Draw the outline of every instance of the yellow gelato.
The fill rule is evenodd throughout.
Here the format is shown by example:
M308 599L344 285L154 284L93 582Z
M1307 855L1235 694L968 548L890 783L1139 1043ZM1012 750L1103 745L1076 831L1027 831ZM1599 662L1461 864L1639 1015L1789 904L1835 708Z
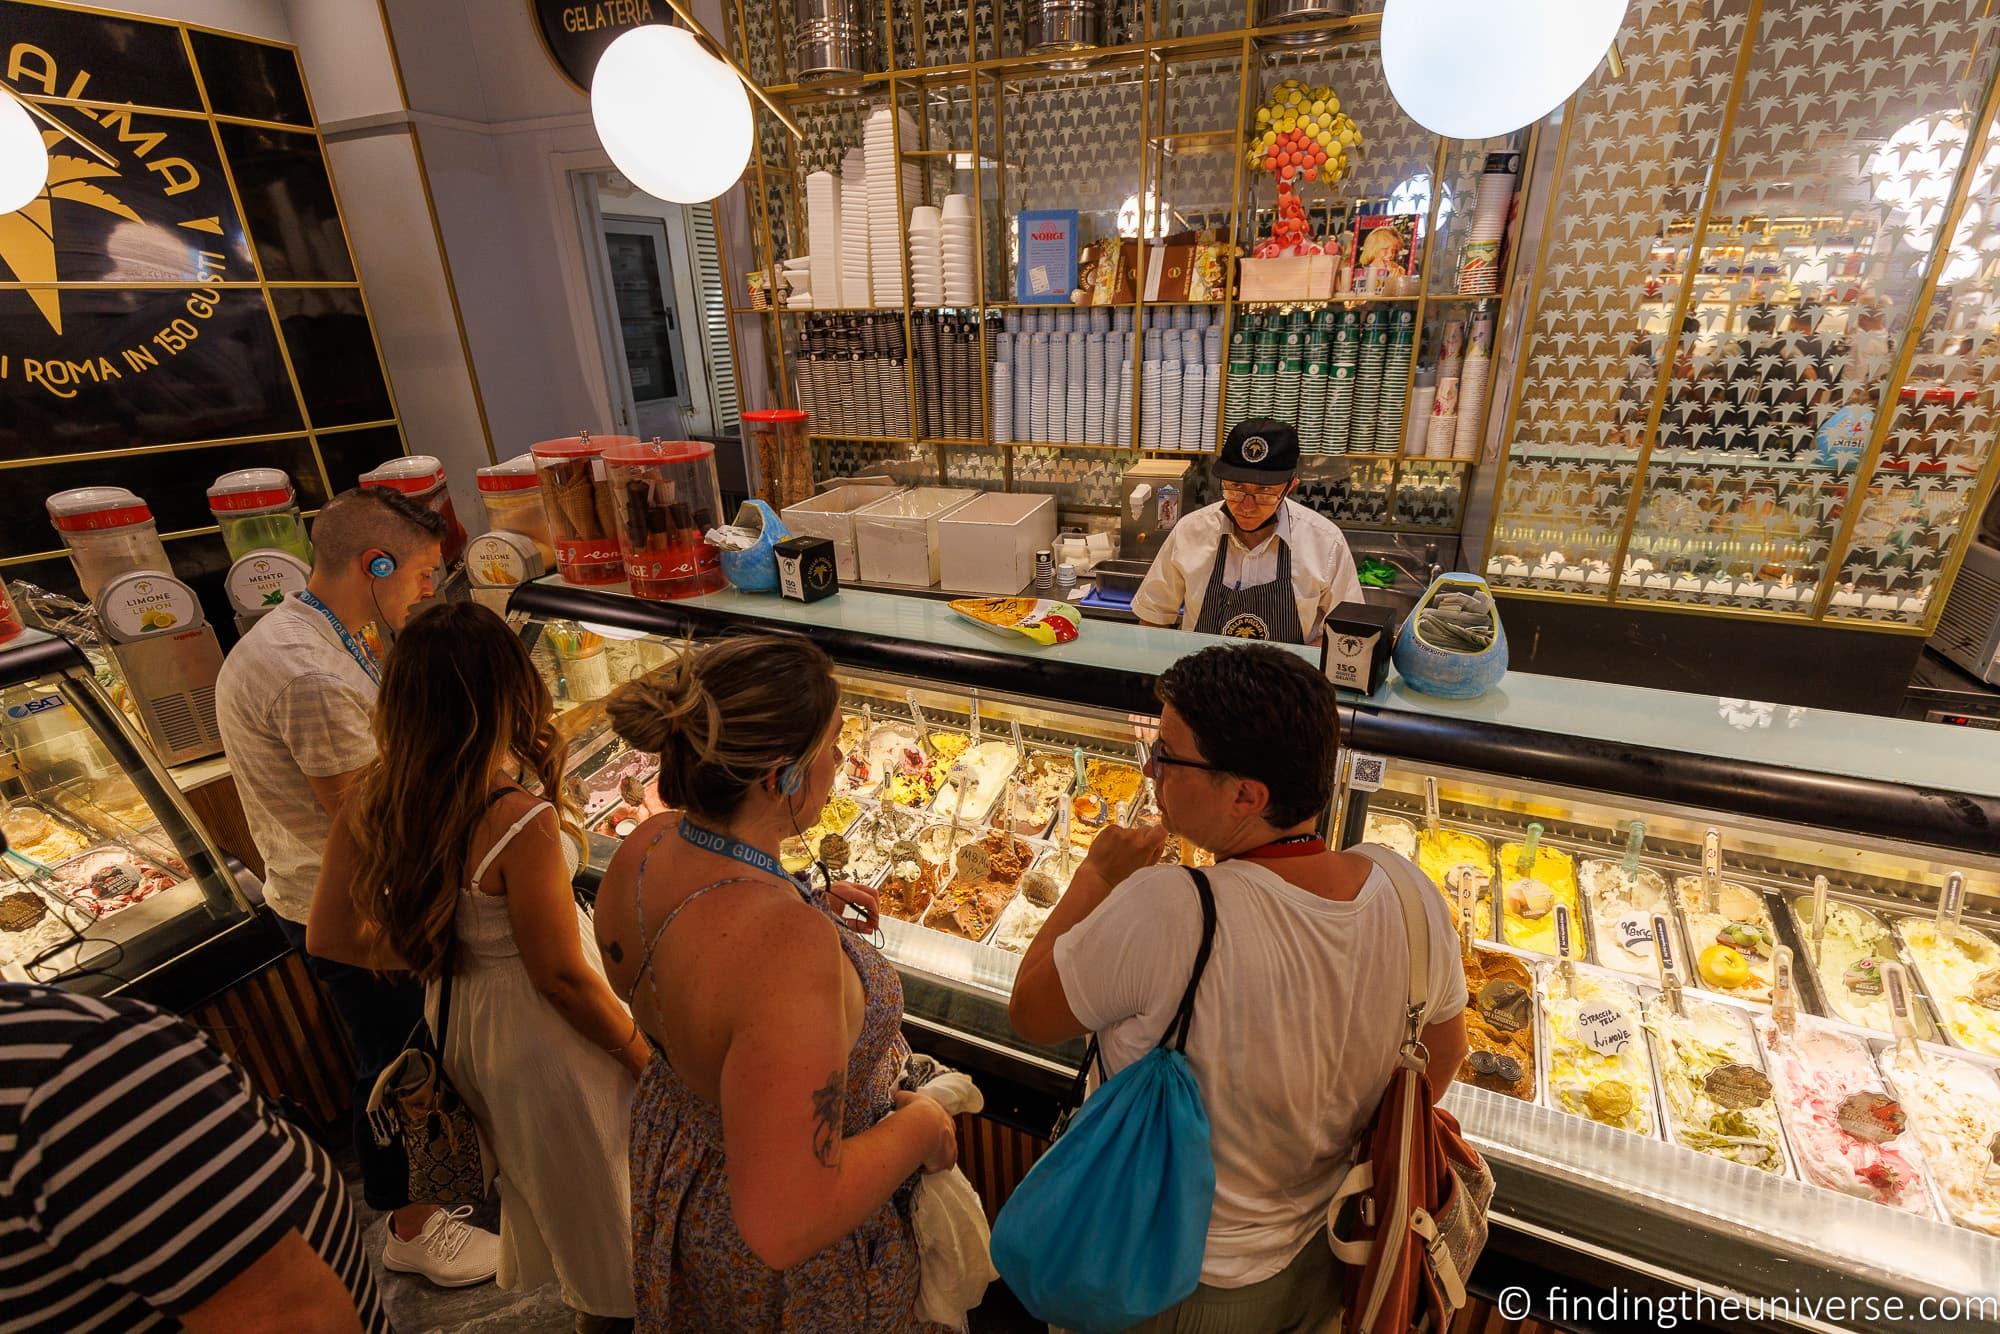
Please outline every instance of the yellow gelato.
M2000 1056L2000 946L1982 931L1961 924L1951 938L1944 937L1933 920L1907 917L1898 920L1895 928L1910 956L1951 1040L1958 1045L1991 1056Z
M784 839L780 847L780 862L787 871L795 874L807 868L819 854L820 844L828 834L847 832L859 816L859 806L852 797L836 795L829 799L814 824L799 835Z
M1436 833L1425 832L1419 835L1416 860L1420 868L1440 890L1458 912L1462 893L1469 890L1476 895L1474 932L1477 939L1492 939L1493 923L1490 892L1494 866L1490 844L1484 838L1448 829L1441 829Z
M1503 927L1507 944L1549 956L1557 955L1556 905L1567 906L1571 925L1570 958L1583 961L1588 955L1574 859L1567 853L1543 843L1537 844L1531 864L1524 870L1521 865L1523 844L1508 842L1501 847L1499 858L1502 885Z
M1638 992L1620 982L1577 972L1569 989L1553 979L1541 1005L1548 1030L1548 1091L1551 1102L1566 1113L1646 1136L1652 1132L1654 1101L1652 1069L1645 1049Z
M1773 953L1777 936L1762 894L1728 881L1719 885L1716 911L1708 909L1701 877L1683 876L1676 879L1675 895L1688 948L1694 952L1697 981L1712 990L1768 1004L1773 986Z

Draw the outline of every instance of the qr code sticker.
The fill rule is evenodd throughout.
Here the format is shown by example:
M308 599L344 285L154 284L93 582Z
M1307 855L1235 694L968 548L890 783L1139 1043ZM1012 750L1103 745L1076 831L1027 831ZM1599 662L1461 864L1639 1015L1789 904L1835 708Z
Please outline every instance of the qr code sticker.
M1356 753L1352 756L1350 764L1350 785L1357 790L1377 791L1384 783L1386 774L1386 762L1383 757Z

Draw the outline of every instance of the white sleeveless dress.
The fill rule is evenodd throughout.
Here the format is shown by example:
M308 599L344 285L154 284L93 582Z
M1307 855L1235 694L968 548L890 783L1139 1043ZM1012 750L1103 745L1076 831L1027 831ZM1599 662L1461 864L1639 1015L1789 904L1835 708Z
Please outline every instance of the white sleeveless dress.
M502 1202L498 1285L524 1291L558 1279L567 1305L598 1316L631 1317L634 1311L628 1144L635 1083L615 1059L577 1032L539 992L522 963L505 898L474 890L499 854L549 804L543 801L523 816L496 841L459 895L455 921L459 951L444 1051L445 1068L484 1131L498 1169ZM576 908L582 954L601 975L602 960L588 915ZM439 987L434 981L427 987L426 1014L435 1025ZM564 859L573 873L576 854L564 837Z

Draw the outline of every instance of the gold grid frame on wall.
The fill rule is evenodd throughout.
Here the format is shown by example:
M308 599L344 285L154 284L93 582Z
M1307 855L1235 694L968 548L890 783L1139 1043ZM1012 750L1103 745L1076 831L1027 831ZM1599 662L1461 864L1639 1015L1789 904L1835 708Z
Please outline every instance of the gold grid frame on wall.
M895 146L901 161L954 159L957 191L972 196L981 238L975 246L979 320L980 434L971 438L936 438L916 428L915 371L906 373L913 419L907 434L815 436L821 475L861 462L903 462L940 479L974 476L1015 489L1018 463L1034 462L1038 480L1047 454L1095 470L1147 456L1193 458L1199 475L1223 438L1220 410L1206 450L1142 449L1143 366L1134 356L1130 437L1108 445L993 438L990 313L1074 308L1015 305L1006 257L1011 208L1020 204L1010 175L1030 165L1024 145L1034 117L1069 117L1059 125L1034 124L1088 170L1093 192L1164 205L1163 185L1187 184L1222 238L1247 249L1260 210L1269 211L1269 182L1261 205L1241 163L1247 117L1280 79L1329 70L1346 106L1372 98L1359 117L1402 123L1373 54L1380 28L1379 3L1323 26L1324 43L1308 48L1270 44L1285 29L1257 27L1255 0L1163 0L1107 5L1125 38L1079 55L1080 68L1059 55L1020 56L1018 28L919 16L880 25L887 71L863 77L851 96L790 82L789 4L782 0L736 0L727 33L736 53L806 129L802 145L777 132L774 119L758 111L757 150L745 179L756 266L770 271L803 234L805 172L838 167L838 145L856 143L852 125L883 104L914 112L940 89L971 90L969 115L951 123L918 114L913 144L898 121ZM1313 193L1350 204L1380 176L1381 196L1409 176L1461 187L1472 150L1506 147L1524 156L1517 204L1525 211L1540 127L1528 127L1503 142L1464 144L1404 125L1416 133L1406 154L1381 133L1353 179ZM1406 459L1397 449L1330 462L1329 486L1349 468L1385 464L1391 526L1456 535L1478 459ZM1500 327L1521 266L1519 244L1509 245L1500 289L1486 298L1460 297L1450 286L1455 256L1433 243L1442 193L1431 188L1421 211L1426 269L1419 291L1401 299L1422 338L1442 337L1447 315L1471 316L1476 298L1490 301ZM792 403L792 334L815 310L754 310L732 291L731 316L762 321L774 402ZM1129 89L1134 114L1114 125L1066 90L1095 82ZM1455 489L1449 517L1416 522L1414 496ZM1142 291L1124 310L1138 332L1154 326L1148 314L1185 303L1148 301ZM1228 299L1209 303L1226 345L1242 304ZM1418 363L1437 359L1428 340L1411 359L1398 390L1407 405ZM906 247L909 210L898 183L898 243ZM907 341L912 307L876 308L903 317ZM1481 439L1498 394L1481 405ZM1225 290L1236 291L1235 259L1229 259ZM1286 306L1340 306L1339 300ZM1038 195L1028 207L1055 206Z
M330 496L356 467L328 468L328 455L355 441L367 441L368 465L408 451L372 305L361 279L310 91L293 45L201 25L52 0L0 0L0 14L12 9L28 28L39 13L55 24L93 21L162 35L184 62L195 99L169 102L95 96L103 84L75 83L72 70L88 71L91 55L39 47L35 30L0 38L0 78L25 101L54 115L75 112L67 123L89 144L140 145L169 129L201 127L194 140L218 165L250 276L25 280L12 263L0 263L0 293L186 293L191 301L237 293L256 293L297 423L270 430L195 435L127 446L47 452L12 447L0 455L0 485L28 470L190 456L213 460L214 473L276 461L256 454L256 447L302 442L311 472L293 476L303 498ZM346 278L274 278L267 273L264 246L280 239L258 234L224 133L230 130L259 132L312 143L335 223L310 239L321 248L336 242ZM362 320L386 412L317 422L273 294L303 301L313 292L353 301ZM288 61L302 106L292 119L268 119L216 110L197 41L231 44ZM61 560L66 553L45 521L39 528L15 524L0 547L0 573ZM163 524L161 536L172 556L191 539L215 538L219 530L211 523ZM23 85L16 73L47 76L54 68L63 80L56 91ZM0 392L23 392L20 378L27 359L16 356L14 383L0 383ZM51 134L51 153L78 153L76 144ZM55 244L58 200L45 195L50 211L48 235ZM111 173L106 168L82 178L85 187ZM212 54L243 52L213 44ZM28 531L47 535L37 544Z
M1487 578L1512 596L1928 635L1936 624L1996 476L1994 389L2000 378L2000 140L1993 125L2000 79L2000 18L1984 0L1890 0L1877 6L1784 6L1769 0L1634 0L1618 42L1627 73L1600 72L1568 102L1551 175L1549 207L1507 419L1487 547Z

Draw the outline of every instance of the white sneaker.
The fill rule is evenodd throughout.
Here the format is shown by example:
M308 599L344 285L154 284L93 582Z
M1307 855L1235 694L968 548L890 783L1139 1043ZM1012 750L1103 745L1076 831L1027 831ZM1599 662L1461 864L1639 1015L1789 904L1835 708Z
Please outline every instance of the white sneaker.
M397 1236L391 1219L384 1219L387 1235L382 1258L385 1267L391 1271L420 1274L438 1287L452 1288L476 1285L493 1279L497 1271L499 1240L496 1234L470 1225L462 1221L472 1213L471 1205L452 1210L440 1209L431 1216L417 1237L406 1241Z

